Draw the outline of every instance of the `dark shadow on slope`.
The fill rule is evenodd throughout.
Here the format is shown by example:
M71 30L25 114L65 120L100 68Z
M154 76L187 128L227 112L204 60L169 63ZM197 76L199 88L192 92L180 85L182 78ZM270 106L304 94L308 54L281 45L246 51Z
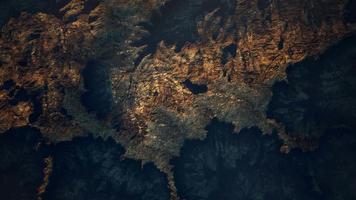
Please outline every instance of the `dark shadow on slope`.
M223 55L222 53L222 55L221 64L224 65L227 63L230 58L234 58L236 57L237 45L235 44L231 44L227 46L222 50Z
M147 48L141 54L136 63L137 65L145 55L155 53L157 46L160 41L164 41L166 44L171 45L176 44L176 51L180 51L183 46L187 43L191 43L196 42L199 38L197 30L197 23L203 19L206 14L220 7L219 14L222 15L227 15L235 10L235 1L231 0L170 0L158 11L153 14L150 21L141 24L144 28L148 30L149 34L140 40L133 43L134 46L140 46L147 45Z
M208 86L204 84L195 84L193 83L188 79L184 81L183 84L186 88L190 90L190 92L192 92L194 94L206 93L208 90Z
M102 199L114 200L118 199L123 200L169 200L169 194L166 177L152 164L147 164L142 167L141 162L128 159L123 160L121 157L123 154L123 149L111 139L104 141L100 139L95 139L91 137L85 138L77 138L70 142L64 142L56 145L53 149L53 173L51 177L47 192L44 199L53 200L104 200Z
M13 87L17 84L11 79L8 80L7 80L1 85L0 86L0 90L5 90L9 91L10 89L15 88Z
M109 67L105 65L99 61L89 61L86 66L82 73L84 81L84 86L87 91L82 94L81 99L82 104L86 107L89 112L96 112L98 119L104 119L111 112L112 108L112 94L111 85L110 72Z
M39 131L28 127L12 129L0 135L0 198L10 200L19 200L36 199L37 187L41 184L43 175L42 170L44 166L43 160L44 156L36 150L37 143L41 141Z
M287 70L288 82L284 81L275 84L273 88L273 96L268 109L268 116L284 124L288 133L299 137L318 138L323 131L332 127L345 126L351 128L355 128L356 114L356 36L345 39L329 49L318 58L309 58L301 62L291 66Z
M258 7L260 11L264 11L270 4L271 3L270 0L258 0Z
M99 5L102 0L86 0L84 6L83 13L89 14L87 13L89 13L93 10Z
M60 12L60 8L67 4L70 0L45 0L47 1L39 0L25 0L27 1L21 0L1 0L0 5L0 27L4 25L10 18L15 17L15 18L19 16L21 12L25 12L32 13L42 12L54 15L57 17L61 18L63 16Z
M12 17L16 18L20 16L21 12L26 12L34 14L34 13L41 12L53 15L62 20L63 14L61 9L72 0L0 0L0 28ZM102 0L86 0L84 4L83 13L87 14L95 8Z

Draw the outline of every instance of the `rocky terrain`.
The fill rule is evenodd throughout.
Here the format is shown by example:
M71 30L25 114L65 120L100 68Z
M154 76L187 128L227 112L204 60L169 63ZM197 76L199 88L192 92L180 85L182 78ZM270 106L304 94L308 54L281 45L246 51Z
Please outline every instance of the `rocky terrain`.
M41 169L42 173L31 179L38 187L36 192L28 194L40 199L79 199L89 197L93 199L122 197L128 199L167 199L169 194L171 199L218 199L240 180L229 180L229 187L221 186L217 182L229 172L236 175L243 173L252 181L257 179L255 171L237 172L234 164L216 167L213 160L221 159L225 162L256 162L257 169L267 167L261 176L268 174L268 167L276 171L276 161L286 168L296 162L310 162L293 154L294 147L303 151L317 151L320 142L330 130L354 131L355 112L355 61L356 1L352 0L172 0L104 0L14 1L6 0L0 3L1 14L0 55L0 137L8 138L17 130L30 129L38 133L40 141L35 143L23 142L25 146L39 146L32 152L14 153L14 157L26 156L33 160L33 170ZM279 191L284 199L313 199L322 197L322 193L313 191L304 196L292 195L304 190L305 184L295 176L288 179L297 179L289 186L296 190L284 192L282 184L288 180L281 180L272 173L274 191ZM252 189L248 182L243 194L227 194L226 199L242 198L261 199L273 198L263 188L266 182L260 182ZM218 174L216 179L209 181L203 174L196 178L201 184L186 180L193 172L185 170L185 163L196 165L202 159L201 165ZM236 146L251 148L255 142L262 146L257 152L246 150L246 156L258 156L252 161L240 158L234 154ZM230 128L221 130L228 136L214 139L209 130L217 120ZM90 165L99 165L96 178L90 183L82 179L95 171ZM285 171L287 178L295 170L305 172L305 163ZM128 175L123 180L112 178L109 173L121 178L121 170L127 170ZM218 147L210 148L211 141L220 145L220 140L228 153ZM157 183L157 193L142 178ZM322 182L336 190L323 175L317 174ZM83 174L77 172L85 162L88 168ZM190 140L196 141L197 149L190 147ZM207 155L210 151L219 156L211 158ZM319 166L328 161L322 161L310 165ZM138 188L127 187L127 184L136 184ZM331 198L331 194L326 198L337 199L349 199L345 197ZM59 196L60 188L68 192ZM115 193L109 188L121 188ZM189 158L190 153L200 159ZM251 190L258 190L259 194L252 194ZM118 160L113 156L117 150ZM143 174L137 166L142 165ZM136 178L130 183L131 176ZM241 136L232 134L241 132ZM15 160L12 165L18 165Z

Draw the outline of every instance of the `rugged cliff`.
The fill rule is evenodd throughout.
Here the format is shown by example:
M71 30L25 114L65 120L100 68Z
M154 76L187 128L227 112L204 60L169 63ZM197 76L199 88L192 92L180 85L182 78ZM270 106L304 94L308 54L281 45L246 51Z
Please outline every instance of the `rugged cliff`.
M8 1L2 3L1 9L6 10L1 16L0 53L0 133L19 127L32 127L38 129L48 143L59 143L90 135L105 139L112 138L125 148L125 157L147 162L152 162L167 175L173 199L177 197L170 159L179 156L184 141L192 139L206 139L206 126L215 118L233 125L235 133L253 127L260 129L262 134L271 134L275 129L282 140L281 151L287 152L296 147L306 150L314 150L326 126L313 131L304 122L307 118L295 120L293 111L278 110L278 106L289 105L288 95L278 94L279 90L275 83L287 79L286 71L288 66L308 69L313 67L313 59L324 53L327 48L355 32L355 2L344 0L293 0L289 1L273 0L153 0L146 1L105 0L64 0L43 2L31 1L27 3ZM317 101L318 97L337 94L320 89L318 95L298 83L296 88L302 88L298 98L303 99L306 93ZM298 75L311 77L308 86L328 82L328 77L313 80L313 71ZM341 63L356 56L350 49L347 59L339 56ZM289 84L293 84L294 77L288 75ZM330 61L320 61L322 66ZM355 65L349 65L352 72ZM319 123L312 120L312 126ZM335 102L323 102L328 105Z

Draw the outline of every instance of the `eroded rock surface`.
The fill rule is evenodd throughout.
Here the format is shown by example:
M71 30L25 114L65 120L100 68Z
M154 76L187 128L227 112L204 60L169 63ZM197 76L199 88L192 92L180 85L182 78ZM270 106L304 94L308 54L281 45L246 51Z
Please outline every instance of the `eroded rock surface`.
M77 136L111 137L125 148L125 157L152 163L168 175L172 196L176 198L174 182L170 160L179 155L180 149L186 139L204 139L207 133L205 128L213 118L233 124L235 133L245 128L258 127L264 135L276 128L285 144L282 149L287 152L293 147L312 148L315 137L303 137L309 134L309 129L295 130L288 120L283 119L279 111L271 115L266 114L272 95L272 87L275 82L286 79L286 67L312 56L318 56L334 43L355 32L354 0L304 0L278 1L260 0L151 0L147 1L109 0L66 0L62 1L50 1L45 5L37 4L16 9L16 13L7 12L0 17L7 23L0 29L0 134L16 127L30 126L38 128L43 136L52 143L68 141Z
M298 62L309 56L318 55L326 48L354 30L354 26L344 20L346 1L270 1L219 1L215 9L200 7L199 4L210 5L218 1L188 1L182 4L172 1L161 8L160 18L153 16L151 25L147 29L153 36L145 36L146 46L143 52L150 53L141 60L134 70L122 68L114 69L112 73L114 100L122 104L123 130L118 139L129 143L123 145L127 148L127 156L139 158L143 160L154 160L162 168L166 168L166 164L171 157L177 155L185 138L204 138L206 133L204 128L212 118L216 117L224 121L233 123L237 132L243 128L257 126L265 133L271 132L273 128L281 126L266 117L267 106L271 96L271 88L274 82L285 78L285 69L290 64ZM187 81L192 86L207 86L202 92L194 92L186 85ZM161 30L163 41L156 44L154 49L152 42L157 40L157 30ZM195 23L196 31L185 33L191 23ZM174 30L182 32L175 43L172 37L176 34ZM178 20L173 24L167 23L165 18ZM194 15L196 9L202 9L203 14ZM188 9L192 9L191 15L184 14ZM180 45L185 35L187 43ZM177 9L171 9L173 3Z

